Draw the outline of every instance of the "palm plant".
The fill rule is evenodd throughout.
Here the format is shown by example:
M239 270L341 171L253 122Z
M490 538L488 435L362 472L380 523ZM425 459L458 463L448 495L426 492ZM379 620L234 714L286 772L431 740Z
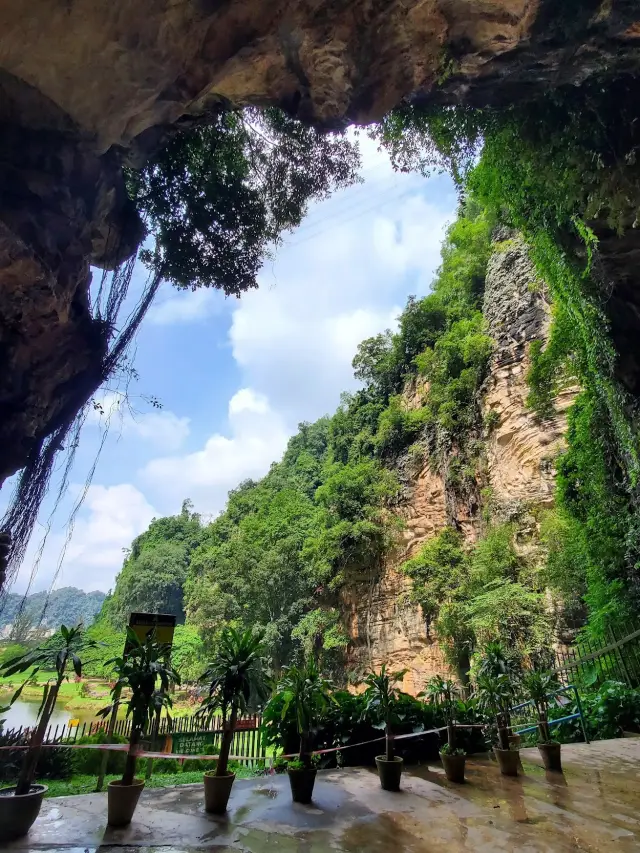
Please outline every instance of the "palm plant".
M486 676L493 677L504 676L512 687L514 694L522 675L522 669L520 659L515 655L508 652L500 640L487 642L481 652L475 676L480 679ZM505 712L504 719L507 730L511 730L511 722L510 707Z
M499 748L508 751L510 747L509 736L510 720L510 709L514 693L514 688L507 673L501 673L497 675L478 675L476 691L479 709L496 720Z
M215 776L226 776L228 772L228 761L238 715L245 712L253 699L262 700L266 694L263 672L263 633L254 633L249 629L242 632L227 626L221 633L215 657L199 680L208 682L208 692L202 703L197 715L210 721L219 711L222 716L222 740Z
M162 711L172 707L172 702L169 692L170 687L181 682L179 676L171 667L170 662L171 645L157 641L155 630L150 631L144 640L140 640L129 626L126 637L126 650L124 656L113 658L104 665L113 666L117 679L111 691L113 702L99 712L98 716L107 717L112 711L115 703L124 704L127 710L126 716L131 718L131 730L125 768L120 785L129 786L134 783L137 759L136 753L138 744L146 728L152 726L154 720ZM123 702L120 697L125 687L130 691L128 696Z
M407 671L407 669L393 673L388 673L384 664L379 674L371 673L365 679L366 689L364 693L365 705L365 713L378 720L380 724L384 724L385 736L385 761L394 762L393 727L398 721L396 708L402 692L395 685L402 680Z
M424 697L429 699L441 712L444 718L447 729L447 742L446 749L441 750L451 754L456 754L456 726L455 721L458 691L456 683L449 679L445 679L438 675L431 678L427 683L425 691L419 694L420 698ZM460 754L464 754L461 749Z
M521 683L524 690L535 707L538 720L537 725L540 743L545 744L551 742L551 738L548 720L550 702L561 692L561 686L555 674L549 671L530 670L523 675Z
M44 644L21 655L7 661L0 669L1 676L8 677L31 670L28 676L12 697L11 704L19 697L25 685L33 680L39 671L56 672L44 685L43 693L37 716L37 724L31 736L29 747L24 759L15 790L15 795L23 795L29 793L33 782L45 735L56 704L61 685L68 677L68 669L71 664L76 675L80 676L82 672L82 662L79 656L80 652L95 645L92 641L86 641L83 635L83 626L80 624L73 628L68 628L64 625Z
M311 660L303 667L293 666L285 667L276 689L283 699L282 720L291 711L295 718L297 731L300 739L299 760L304 768L311 768L311 739L323 715L333 700L331 695L332 683L321 675L315 661Z

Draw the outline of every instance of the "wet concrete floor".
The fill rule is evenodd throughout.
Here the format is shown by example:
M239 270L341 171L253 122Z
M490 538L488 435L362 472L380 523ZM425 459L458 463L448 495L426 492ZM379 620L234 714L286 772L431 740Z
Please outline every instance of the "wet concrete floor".
M40 816L27 838L5 846L7 853L58 851L132 853L146 847L144 853L179 853L202 849L248 853L415 853L473 851L523 851L575 851L640 852L640 738L563 746L564 774L544 772L537 749L522 751L523 773L516 779L501 777L494 762L485 757L468 759L468 782L460 787L447 782L438 764L408 769L403 776L403 790L396 794L381 791L375 770L353 769L319 772L312 806L292 804L286 776L275 776L235 782L227 817L215 818L204 813L201 785L144 791L130 828L113 830L106 826L106 794L94 794L45 800Z

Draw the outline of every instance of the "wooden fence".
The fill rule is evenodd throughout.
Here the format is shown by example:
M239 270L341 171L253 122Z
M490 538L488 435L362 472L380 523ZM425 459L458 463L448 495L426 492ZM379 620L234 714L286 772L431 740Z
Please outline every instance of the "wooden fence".
M154 750L162 751L166 746L167 738L171 738L171 752L167 751L167 758L171 758L171 753L210 754L217 754L220 746L221 732L221 718L217 717L212 722L195 716L168 719L162 718L157 740L153 741L150 737L143 738L143 744ZM260 715L239 717L232 744L231 754L244 756L241 764L252 765L265 759L265 753L260 730L262 720ZM67 743L75 743L83 738L107 731L109 721L100 719L76 726L66 724L50 725L45 734L44 743L50 744ZM128 738L131 730L131 720L118 719L113 732L120 738ZM33 730L26 726L18 729L7 730L3 733L15 740L28 737Z
M640 687L640 626L627 625L620 630L609 629L600 638L581 641L573 647L556 653L556 671L564 682L570 683L577 678L581 681L597 684L609 679L621 681L634 688Z

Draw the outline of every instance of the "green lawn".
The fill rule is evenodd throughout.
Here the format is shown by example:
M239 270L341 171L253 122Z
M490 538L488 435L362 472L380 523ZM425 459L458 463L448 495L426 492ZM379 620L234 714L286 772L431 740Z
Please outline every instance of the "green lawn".
M40 780L41 784L48 786L47 797L56 797L91 793L95 791L96 785L96 775L74 775L70 780ZM151 788L162 788L203 782L203 770L153 775L151 779L145 782L145 786ZM248 767L233 767L237 778L254 778L256 773ZM122 778L118 775L107 775L104 789L105 791L107 782ZM142 767L139 775L143 775Z

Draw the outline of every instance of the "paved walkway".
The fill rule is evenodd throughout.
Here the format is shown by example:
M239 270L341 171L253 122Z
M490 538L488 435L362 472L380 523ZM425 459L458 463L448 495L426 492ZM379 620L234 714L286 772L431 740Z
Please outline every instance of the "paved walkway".
M319 772L312 807L292 805L286 776L236 781L227 818L213 818L204 813L201 785L144 791L131 827L113 831L106 826L106 795L97 794L45 800L41 815L27 838L7 846L7 853L54 850L98 851L121 853L149 848L168 853L201 849L261 853L419 853L471 851L515 851L519 853L579 851L617 853L640 852L640 739L623 739L563 747L564 774L544 773L536 750L522 750L524 774L516 779L501 777L492 761L472 758L468 765L469 782L461 787L447 783L439 766L413 768L404 774L402 793L383 793L374 770L358 769Z

